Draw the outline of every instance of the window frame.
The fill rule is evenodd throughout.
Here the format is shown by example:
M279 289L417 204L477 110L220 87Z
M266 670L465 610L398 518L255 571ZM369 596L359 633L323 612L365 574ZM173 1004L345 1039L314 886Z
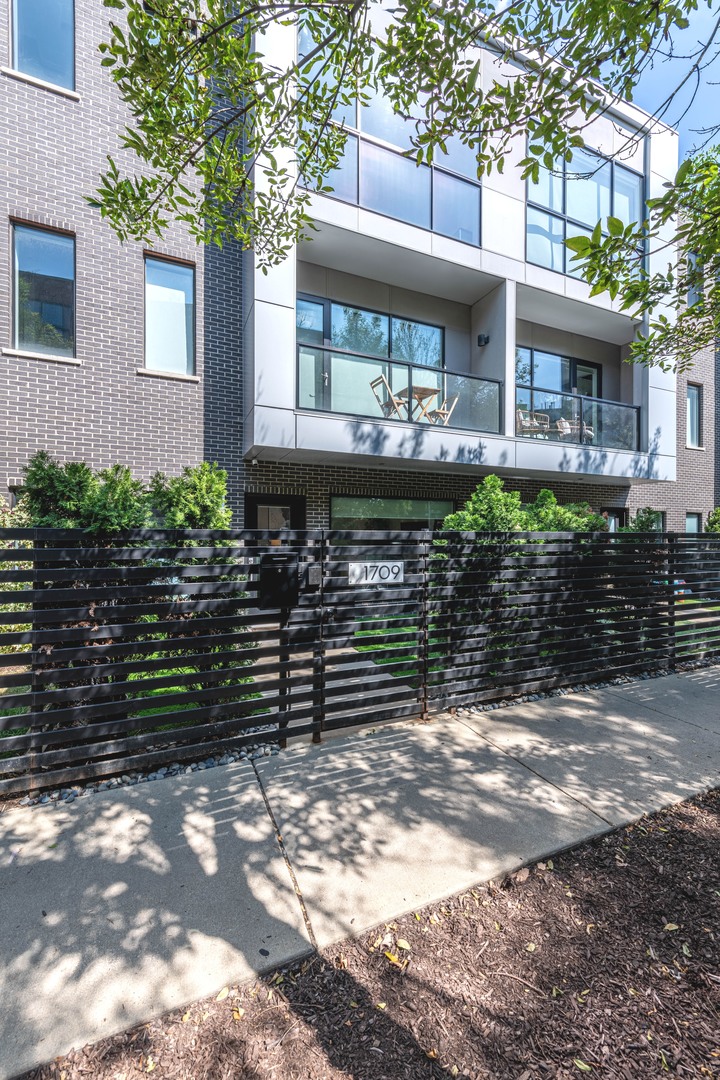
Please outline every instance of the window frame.
M520 382L515 377L515 386L525 389L545 391L570 396L586 397L590 400L607 400L602 397L602 383L603 371L602 364L570 355L554 353L550 350L517 344L515 349L526 349L530 354L530 378L528 382ZM571 366L570 370L576 376L578 364L594 368L598 375L598 395L594 398L589 395L580 394L577 390L569 389L554 390L549 387L545 387L534 382L534 357L535 351L556 357L560 360L567 360Z
M698 535L702 534L703 528L703 516L702 512L692 511L685 511L685 534L690 535ZM688 518L695 518L698 527L697 530L688 530L687 528Z
M18 59L17 31L20 24L20 18L18 14L18 6L23 0L9 0L9 58L11 71L29 80L52 89L56 88L71 94L77 94L77 76L78 72L77 55L77 5L76 0L69 0L72 10L71 24L72 30L71 52L72 58L72 85L66 86L53 80L38 76L26 71L19 66Z
M357 145L355 167L355 200L351 201L332 192L321 192L322 196L349 205L355 205L394 221L400 221L413 227L442 236L475 249L482 247L482 184L475 171L475 176L469 176L443 163L444 156L441 151L436 159L430 164L423 163L416 168L427 168L430 174L429 197L429 225L425 225L407 221L366 205L361 198L363 144L370 144L381 150L397 155L406 161L410 160L402 147L364 131L362 125L363 105L356 99L354 123L343 121L343 125L348 134L348 139L354 139ZM477 243L461 239L435 229L435 206L436 198L434 176L437 171L475 188L477 192L478 204L477 232L478 236ZM325 177L326 182L332 182L332 172ZM298 58L302 58L298 48ZM300 37L298 32L298 46ZM302 176L300 182L302 187Z
M367 500L376 499L385 501L394 500L399 502L407 499L413 502L440 503L445 502L451 505L450 514L457 509L457 499L453 497L445 498L440 497L436 498L422 495L413 495L403 496L392 494L353 493L333 491L328 498L328 519L331 529L336 528L343 532L346 526L333 526L333 505L335 500L342 499L360 499ZM422 526L427 529L430 526Z
M567 212L567 169L572 164L563 160L561 181L562 189L562 210L553 210L532 199L531 192L536 186L529 177L526 182L525 219L525 262L531 265L570 277L578 277L577 266L573 267L571 260L575 255L564 245L569 236L580 235L591 233L594 227L569 216ZM563 271L557 270L544 264L530 260L528 256L528 209L544 214L563 224ZM604 164L610 165L610 216L617 216L615 212L616 187L615 180L616 171L626 172L642 181L642 205L646 205L648 194L648 182L646 172L641 173L589 147L582 147L583 151L598 159L600 168ZM647 242L644 242L642 250L643 262L647 260ZM607 236L607 229L602 227L603 236ZM568 226L572 227L575 231L569 232ZM553 171L550 175L557 176L557 172Z
M703 438L703 385L701 384L688 381L686 385L686 449L704 449ZM698 441L694 443L690 441L690 410L691 390L696 392L697 427L698 435Z
M426 366L431 370L446 371L446 327L415 318L342 301L318 296L298 291L295 299L315 304L323 307L323 344L304 342L307 346L348 355L354 355L417 367ZM336 347L331 340L332 324L332 306L350 307L388 320L388 355L361 353L341 347ZM439 330L441 335L441 365L435 368L415 363L393 355L392 349L393 335L393 320L416 323L434 330Z
M24 354L61 361L77 360L78 347L77 338L78 325L77 312L77 237L75 233L68 230L46 226L16 218L10 218L11 238L10 246L11 264L11 308L10 331L11 349ZM46 353L39 349L24 348L19 342L19 289L16 244L16 228L20 228L63 237L72 241L73 249L72 305L73 325L73 349L71 355Z
M143 251L143 366L142 370L169 377L197 378L197 268L195 263L187 260L150 251ZM192 370L183 372L172 369L166 369L150 367L147 362L147 332L148 326L147 267L148 261L160 262L182 267L192 271L192 330L191 334L192 350Z

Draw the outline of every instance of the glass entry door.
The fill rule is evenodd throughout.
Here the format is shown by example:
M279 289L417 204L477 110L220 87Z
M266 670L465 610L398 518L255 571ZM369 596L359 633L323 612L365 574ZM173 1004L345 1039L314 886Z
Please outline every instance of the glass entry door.
M600 370L595 364L587 364L580 361L574 361L574 370L572 373L576 380L573 388L570 388L576 393L584 396L596 398L600 397L600 389L599 380Z

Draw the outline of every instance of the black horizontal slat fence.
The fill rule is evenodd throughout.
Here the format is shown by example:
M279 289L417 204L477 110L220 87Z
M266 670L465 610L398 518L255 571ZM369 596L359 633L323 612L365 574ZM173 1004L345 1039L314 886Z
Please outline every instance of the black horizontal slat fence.
M445 534L428 532L294 532L145 530L116 538L107 546L78 532L28 529L0 531L0 794L12 794L207 756L261 740L285 741L289 736L321 737L321 731L409 716L641 672L673 669L676 663L720 653L720 537L667 534Z

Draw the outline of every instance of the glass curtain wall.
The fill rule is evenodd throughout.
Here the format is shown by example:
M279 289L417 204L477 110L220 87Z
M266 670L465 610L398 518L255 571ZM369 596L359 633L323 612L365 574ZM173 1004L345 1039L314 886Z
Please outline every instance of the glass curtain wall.
M463 144L457 135L446 141L446 154L438 150L433 166L419 165L403 154L411 149L411 141L418 128L418 120L395 113L387 97L379 90L360 105L337 105L331 118L350 131L342 160L326 177L325 183L330 186L334 197L475 246L480 246L480 188L475 151ZM304 26L299 33L299 56L306 54L316 45ZM331 79L322 70L322 62L319 57L312 70L332 89Z
M644 176L585 148L575 150L571 162L558 161L554 170L541 169L537 183L527 182L527 208L526 250L527 261L567 275L580 276L580 270L572 261L574 254L565 247L565 240L577 236L589 236L599 220L605 230L608 215L616 217L625 225L643 220L644 213Z

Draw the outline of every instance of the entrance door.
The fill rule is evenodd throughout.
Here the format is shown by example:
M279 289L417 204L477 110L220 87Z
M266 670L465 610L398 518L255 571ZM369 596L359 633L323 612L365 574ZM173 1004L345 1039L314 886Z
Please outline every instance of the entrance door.
M304 530L306 526L306 501L304 496L284 496L256 494L245 494L245 528L276 531L281 530Z
M600 387L599 382L600 370L595 364L587 364L580 361L574 361L574 369L576 392L581 395L596 398L600 396Z

